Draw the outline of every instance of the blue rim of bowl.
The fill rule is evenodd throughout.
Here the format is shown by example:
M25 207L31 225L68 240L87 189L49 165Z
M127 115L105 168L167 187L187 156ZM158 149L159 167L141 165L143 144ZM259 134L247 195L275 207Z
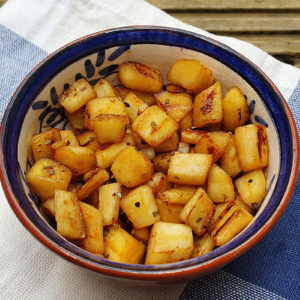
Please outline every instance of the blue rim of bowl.
M36 67L20 85L11 100L2 122L1 140L2 154L2 160L5 172L4 174L5 180L27 216L50 243L54 243L70 256L83 261L98 265L102 268L133 273L162 273L166 271L175 272L203 264L238 248L259 231L277 209L280 203L290 179L293 157L293 146L292 135L289 120L287 116L283 98L273 87L272 82L262 73L260 69L234 50L210 38L191 32L167 27L145 26L137 26L112 29L84 37L69 44L50 55ZM275 124L280 140L280 173L270 202L256 221L248 230L231 242L214 250L210 253L200 257L175 263L160 265L137 265L112 262L89 253L83 250L62 238L41 219L34 210L20 184L21 178L17 157L18 139L24 118L27 111L43 88L56 74L67 66L82 58L101 50L117 46L133 45L131 44L154 44L184 48L203 53L217 60L230 68L247 81L263 100L272 120L276 120Z

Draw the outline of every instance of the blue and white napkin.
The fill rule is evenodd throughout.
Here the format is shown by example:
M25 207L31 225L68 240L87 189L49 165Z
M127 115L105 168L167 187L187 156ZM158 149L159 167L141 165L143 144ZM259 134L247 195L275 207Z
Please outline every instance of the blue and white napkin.
M298 180L295 192L283 216L267 236L248 252L216 273L197 281L185 284L147 289L143 288L119 286L96 275L86 271L62 259L34 239L22 226L10 208L0 187L0 299L160 299L300 299L300 180ZM278 61L253 45L233 38L217 36L183 23L142 0L126 0L121 1L107 0L9 0L0 10L0 117L2 117L6 106L19 83L34 66L54 50L79 37L98 31L121 26L136 25L157 25L175 27L192 31L206 35L224 43L241 53L258 65L271 79L277 86L289 104L299 129L300 123L300 70Z

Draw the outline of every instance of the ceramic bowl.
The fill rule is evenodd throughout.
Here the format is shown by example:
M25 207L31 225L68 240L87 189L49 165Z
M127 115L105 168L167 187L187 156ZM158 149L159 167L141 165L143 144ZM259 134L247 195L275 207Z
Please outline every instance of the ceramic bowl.
M299 146L297 130L291 113L285 101L275 86L260 69L241 55L228 47L207 37L177 29L157 27L129 27L114 29L93 34L74 41L50 55L32 70L20 85L11 99L2 122L1 137L1 180L7 198L16 215L27 229L40 241L57 254L82 267L108 276L136 282L165 283L173 283L195 279L210 273L226 264L249 249L265 235L279 218L291 197L296 182L299 160ZM251 224L233 240L210 253L197 258L175 263L162 265L132 265L113 262L90 254L64 239L51 226L39 209L38 201L31 192L25 180L25 176L32 164L28 151L32 135L47 127L67 128L68 123L63 110L58 105L58 96L76 79L84 77L93 84L100 78L108 78L115 86L119 84L117 73L118 65L124 61L138 61L160 69L166 84L165 74L176 59L191 58L200 60L212 70L215 78L221 82L224 94L231 86L238 86L244 93L250 108L250 122L264 124L267 128L270 150L270 164L266 170L267 192L263 203Z

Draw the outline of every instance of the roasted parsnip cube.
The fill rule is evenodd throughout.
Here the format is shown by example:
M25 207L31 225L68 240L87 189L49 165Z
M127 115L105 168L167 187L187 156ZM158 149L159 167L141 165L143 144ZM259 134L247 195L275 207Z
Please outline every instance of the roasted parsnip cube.
M177 122L180 122L193 108L193 104L191 95L188 93L170 93L166 91L162 91L162 92L155 94L155 96L158 106L163 110Z
M78 182L76 183L70 183L67 190L70 192L77 193L77 192L83 184L84 183Z
M214 207L213 203L206 193L202 188L198 188L196 192L192 198L186 204L182 210L180 214L180 219L185 223L190 226L195 234L199 236L203 235L207 230L215 211L215 207Z
M68 167L72 170L74 176L75 175L81 175L95 168L96 164L96 161L94 152L90 149L86 147L74 146L65 146L56 150L55 155L55 159Z
M67 90L63 92L59 98L59 102L64 108L68 113L73 113L78 110L82 107L90 100L96 97L96 93L91 85L83 78L81 78L73 83Z
M74 193L62 190L56 189L54 197L55 201L55 218L57 226L57 232L67 239L72 240L80 240L86 238L86 229L83 217L81 208L77 197Z
M196 188L191 186L181 186L179 187L175 187L159 193L159 198L164 202L170 204L178 204L183 206L192 198L196 191Z
M166 91L170 93L178 93L189 92L186 89L179 85L173 84L167 84L166 87Z
M51 145L51 147L54 151L59 148L65 146L67 146L69 143L65 140L61 140L57 142L55 142L55 143Z
M96 208L97 209L99 209L99 190L97 189L89 195L88 198L85 199L85 203L87 203Z
M171 158L169 166L168 173L167 177L169 182L190 185L204 185L206 181L207 175L210 167L212 163L213 156L209 154L180 153L175 153Z
M146 147L139 150L144 153L152 162L155 157L155 151L153 147Z
M78 141L73 131L71 130L62 130L60 131L61 137L61 139L67 141L67 144L73 146L79 145Z
M211 200L216 203L225 202L230 202L234 201L235 197L235 193L234 188L232 181L230 177L225 171L215 164L213 164L209 171L208 176L207 193Z
M177 150L179 141L179 137L177 132L176 131L173 135L158 146L154 148L156 152L168 152Z
M206 254L212 251L215 245L213 240L208 233L205 233L203 236L199 237L194 237L194 245L192 255L191 257L193 258L201 256Z
M85 121L85 126L90 130L94 130L94 123L93 121L98 115L103 114L118 115L127 117L126 109L124 104L121 98L113 97L104 97L100 98L96 98L88 102L86 106Z
M179 85L194 93L198 93L212 85L214 80L213 78L212 71L204 65L197 60L189 59L182 59L174 62L169 71L167 75L167 79L171 82Z
M158 264L171 263L191 258L190 257L193 249L193 236L192 231L190 227L183 224L176 224L164 222L158 222L153 225L149 241L145 260L145 264Z
M82 176L82 179L85 183L91 178L98 173L98 171L102 168L98 168L91 170L86 173ZM79 187L80 188L83 184Z
M119 71L118 75L121 82L127 88L139 91L146 92L155 93L161 91L162 87L162 80L161 75L159 70L150 67L136 62L124 62L119 65Z
M180 204L175 204L169 203L160 197L160 193L159 195L156 199L157 207L158 207L158 211L160 215L160 220L164 222L173 223L184 223L180 220L179 216L182 210L184 205Z
M226 202L224 203L220 203L215 205L215 212L208 227L207 231L210 233L213 229L214 225L218 220L222 218L221 214L222 214L224 210L232 205L231 203Z
M233 238L243 230L252 220L253 216L246 211L234 204L232 204L223 211L216 222L211 233L211 236L214 241L216 246L222 246Z
M121 200L121 207L127 216L130 221L132 222L134 227L138 229L149 226L160 220L160 218L158 210L152 190L148 185L143 185L131 191L125 198Z
M120 152L129 146L135 146L135 142L131 136L125 136L122 142L110 145L104 145L98 149L95 153L97 164L98 167L105 168L110 167L113 161L117 156Z
M144 227L144 228L137 229L133 228L132 231L132 235L138 240L143 242L144 243L148 243L148 241L150 237L150 232L148 227Z
M127 114L131 122L133 122L137 116L145 110L145 109L149 106L134 94L135 93L129 92L125 99L124 98L124 102L126 109Z
M155 105L149 107L140 115L135 119L132 125L133 130L135 130L150 146L154 147L158 146L173 135L177 131L178 127L178 123L177 123L169 116L157 106Z
M112 261L123 263L132 264L138 264L141 260L144 255L145 251L145 245L133 237L123 229L118 226L111 225L108 228L104 237L105 247L104 257Z
M120 184L116 182L117 183L112 183L104 185L102 185L99 189L99 210L101 211L104 218L104 226L111 225L117 222L118 220L121 195L121 186Z
M168 170L171 157L172 156L171 153L163 153L156 155L156 156L153 161L155 171L158 172L162 172L167 173Z
M130 136L134 139L135 145L136 147L140 149L150 147L147 143L147 142L142 139L139 135L128 126L126 130L126 134L129 136Z
M223 100L223 130L228 131L234 132L235 128L244 124L249 120L249 107L245 98L241 90L237 87L232 87L226 94Z
M191 127L186 129L181 132L181 141L186 143L193 144L197 144L203 136L204 137L207 133L207 132L195 127Z
M55 203L54 198L50 198L52 199L48 199L42 203L40 207L42 211L43 212L48 216L51 218L55 218Z
M156 172L158 173L154 173L150 180L147 183L147 185L151 188L153 193L155 196L159 193L169 189L171 186L171 185L167 180L167 178L165 174L161 172Z
M95 132L91 131L86 131L82 133L78 135L77 134L77 138L79 142L80 146L86 147L92 149L90 150L94 151L94 152L100 148L100 146L97 140Z
M215 162L222 156L226 149L231 139L231 133L228 133L220 131L217 131L213 132L203 132L202 137L196 145L195 148L195 153L212 154L213 156L213 162Z
M233 134L229 143L219 161L220 165L220 166L227 174L233 178L235 177L242 171L238 156L237 149L235 143L235 139Z
M191 199L194 194L196 190L194 187L184 186L167 190L163 192L158 193L157 202L158 209L161 217L161 221L173 223L182 223L179 217L181 211L186 203Z
M148 159L146 155L132 147L133 146L128 146L123 150L119 153L112 163L111 170L115 177L118 182L127 187L135 187L149 181L153 173L153 166L152 162Z
M96 97L100 98L103 97L119 97L119 95L117 91L110 82L105 79L101 79L97 81L98 82L94 85L94 89L97 95Z
M86 231L86 238L80 241L79 245L85 250L94 254L98 255L102 255L104 252L103 229L103 217L100 211L92 206L86 203L80 202L80 205L85 225Z
M116 88L119 94L123 100L125 99L127 95L131 92L134 94L145 103L150 106L156 103L156 101L153 93L149 93L138 91L131 90L126 88L122 86Z
M216 83L196 96L194 100L193 119L193 125L197 127L202 127L206 125L220 123L223 119L222 95L221 86L220 82L216 82Z
M41 158L51 158L51 160L54 156L54 152L55 150L50 146L53 144L61 140L61 137L60 130L54 128L33 136L31 142L33 156L35 161L37 161Z
M75 136L74 132L71 130L61 130L60 132L61 136L61 140L52 144L51 147L55 150L63 146L67 146L72 145L70 146L75 146L79 145L77 138Z
M85 112L84 108L81 108L76 111L77 112L72 113L68 113L66 110L65 113L66 115L72 128L76 135L81 133L86 130L85 127L85 122L84 118Z
M93 119L95 134L96 132L97 139L100 144L111 143L116 143L121 142L125 135L126 129L127 124L128 126L129 120L127 116L120 115L106 114L101 114L96 117Z
M193 113L192 111L186 115L179 123L179 127L180 131L182 131L188 128L192 127L193 121Z
M34 191L38 194L42 201L49 199L54 197L54 192L56 189L63 190L67 190L69 184L71 180L72 174L71 170L67 167L55 161L51 160L47 158L41 158L31 168L26 176L27 181Z
M242 201L244 202L256 212L260 206L265 196L266 192L266 182L264 174L261 169L259 169L248 173L240 177L235 180L235 185L238 192L240 196Z
M221 131L222 129L222 124L221 122L219 123L213 124L209 124L203 127L202 126L202 130L207 131L211 131L209 132L216 131Z
M255 204L254 206L254 210L247 205L246 203L241 200L239 195L237 195L233 203L237 205L248 212L249 213L253 215L257 212L257 208Z
M268 140L265 126L257 124L251 124L242 126L236 128L235 133L235 141L237 149L239 159L241 167L243 172L248 172L257 169L263 168L267 166L269 161L269 151Z
M105 182L109 180L110 177L108 173L105 169L98 169L100 168L96 169L94 173L80 188L77 192L77 196L79 200L81 200L85 199L94 191L101 185Z
M190 145L188 143L180 142L179 141L177 152L182 153L190 153Z

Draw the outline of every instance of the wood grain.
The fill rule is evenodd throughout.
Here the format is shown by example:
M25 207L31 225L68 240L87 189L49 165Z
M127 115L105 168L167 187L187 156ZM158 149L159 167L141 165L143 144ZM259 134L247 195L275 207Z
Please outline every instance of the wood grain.
M164 10L214 10L212 11L221 10L225 11L232 10L275 10L277 11L280 7L280 10L300 10L300 0L236 0L190 0L186 1L178 0L147 0L152 4Z
M275 35L265 34L230 34L230 36L239 39L249 42L264 50L272 55L286 55L295 56L300 55L300 34L296 35L281 35L273 34Z
M205 30L217 33L232 32L230 33L239 32L283 32L300 31L300 13L245 13L241 14L231 13L198 13L192 12L190 13L171 13L172 16L181 20L182 21Z

